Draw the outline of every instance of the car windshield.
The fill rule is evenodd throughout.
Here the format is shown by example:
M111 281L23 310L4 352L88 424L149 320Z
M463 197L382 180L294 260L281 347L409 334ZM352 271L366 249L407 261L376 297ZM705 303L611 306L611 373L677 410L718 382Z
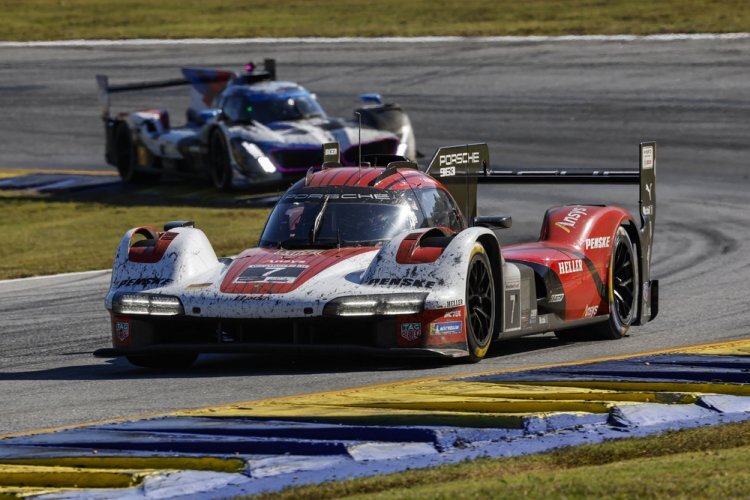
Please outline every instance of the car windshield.
M325 118L325 113L317 101L311 95L302 95L295 97L281 97L268 100L261 100L245 95L234 95L226 98L223 107L224 113L234 122L246 122L255 121L263 123L269 123L279 121L291 121L317 117Z
M381 195L389 199L373 200L359 198L343 199L337 194L301 195L308 197L296 200L300 195L289 195L276 206L269 219L260 241L260 246L290 248L350 246L374 246L381 245L401 232L420 227L422 220L421 213L412 199L402 194Z

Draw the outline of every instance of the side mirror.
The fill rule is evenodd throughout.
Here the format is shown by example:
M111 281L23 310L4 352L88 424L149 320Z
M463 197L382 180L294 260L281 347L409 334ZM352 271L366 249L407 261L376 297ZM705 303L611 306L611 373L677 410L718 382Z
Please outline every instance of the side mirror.
M473 226L485 227L492 230L498 229L502 229L511 228L512 224L512 216L478 216L473 219Z

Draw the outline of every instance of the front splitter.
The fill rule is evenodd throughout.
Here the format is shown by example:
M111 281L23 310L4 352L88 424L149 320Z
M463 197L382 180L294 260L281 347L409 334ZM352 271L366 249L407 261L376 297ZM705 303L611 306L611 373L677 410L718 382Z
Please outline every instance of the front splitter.
M292 355L322 355L359 354L373 356L401 357L452 358L466 357L470 354L466 350L451 348L386 348L340 344L233 344L157 344L145 347L117 347L98 349L93 354L97 357L110 358L126 356L154 356L176 354L259 354L280 353Z

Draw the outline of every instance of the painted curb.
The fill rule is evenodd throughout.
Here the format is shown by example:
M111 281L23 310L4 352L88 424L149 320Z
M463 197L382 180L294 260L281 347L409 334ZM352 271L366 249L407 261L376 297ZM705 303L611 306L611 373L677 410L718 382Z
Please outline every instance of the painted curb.
M57 431L0 439L0 493L29 495L50 498L146 498L172 496L221 498L278 490L296 485L389 473L483 457L510 457L621 438L645 436L671 430L750 420L750 339L631 357L456 377L452 376L310 395L241 403L134 420L95 424ZM104 484L118 480L119 489L74 489L70 484Z

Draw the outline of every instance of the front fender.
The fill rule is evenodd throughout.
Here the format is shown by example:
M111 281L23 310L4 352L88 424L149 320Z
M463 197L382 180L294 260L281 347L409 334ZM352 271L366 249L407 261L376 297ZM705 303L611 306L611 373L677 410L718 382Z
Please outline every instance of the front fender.
M205 234L199 229L187 227L179 227L163 233L156 232L151 228L134 228L125 233L120 242L115 256L110 287L105 300L106 306L110 310L114 294L122 292L139 292L158 289L162 287L176 285L187 285L200 276L212 273L223 268ZM151 231L156 238L156 244L150 252L137 255L132 249L134 235Z
M423 291L428 293L425 305L426 309L437 309L453 307L464 303L468 260L476 243L486 238L496 239L495 234L487 228L471 227L457 234L451 241L435 261L427 263L413 263L401 264L397 262L397 253L405 238L414 233L426 232L428 229L403 233L386 244L375 257L363 275L361 282L393 291Z

